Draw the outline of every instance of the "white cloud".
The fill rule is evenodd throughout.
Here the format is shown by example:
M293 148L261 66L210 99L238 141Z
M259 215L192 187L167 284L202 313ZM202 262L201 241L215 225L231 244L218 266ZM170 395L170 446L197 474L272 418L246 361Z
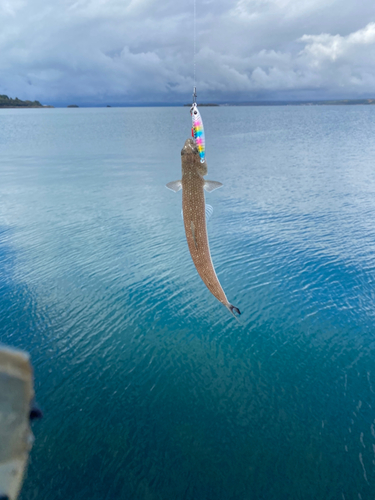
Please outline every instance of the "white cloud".
M198 55L204 69L203 76L208 81L211 88L216 89L215 80L220 77L220 81L235 91L243 93L248 92L256 93L269 90L280 92L287 91L324 90L329 89L332 95L336 94L340 97L345 91L348 97L366 93L371 97L375 80L375 23L369 23L366 27L344 37L339 35L322 34L316 35L304 35L295 41L305 45L303 49L294 53L271 50L262 50L257 53L246 58L238 58L216 54L214 51L203 51Z
M41 0L0 0L0 93L47 102L95 102L100 103L141 101L146 102L189 101L193 84L193 2L142 0L56 0L52 3ZM200 0L197 4L197 83L200 100L239 100L312 97L316 98L337 97L373 96L375 77L375 22L368 23L369 12L375 13L372 1L363 0L360 6L352 0L241 0L235 2L228 0Z
M375 43L375 23L369 23L366 27L355 32L345 37L338 35L333 36L328 34L314 35L305 35L300 38L301 43L306 43L306 46L303 52L308 56L311 56L316 62L327 59L335 61L348 55L354 55L363 51L363 46L369 45L373 46Z

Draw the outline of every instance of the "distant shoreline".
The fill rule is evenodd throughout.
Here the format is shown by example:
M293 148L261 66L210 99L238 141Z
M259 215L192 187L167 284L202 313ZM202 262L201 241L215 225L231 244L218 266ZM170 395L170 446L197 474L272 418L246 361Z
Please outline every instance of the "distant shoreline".
M51 108L54 106L46 106L42 105L39 101L22 100L16 97L15 99L11 98L4 94L5 95L0 95L0 108L5 109L9 108L13 109L20 108Z
M209 104L198 104L198 106L241 106L311 106L334 105L375 105L375 99L344 99L342 100L331 100L309 101L256 101L233 103ZM184 106L191 106L188 104L184 104Z
M341 100L331 100L309 101L258 101L238 103L230 103L220 104L220 106L310 106L333 105L375 105L375 99L345 99Z
M335 106L362 105L375 105L375 98L373 99L353 99L331 100L324 100L314 101L310 100L302 101L258 101L240 102L206 103L197 103L201 107L232 107L251 106L255 107L264 106ZM93 103L80 105L59 105L55 106L51 105L43 105L37 101L34 102L17 100L19 104L14 103L15 100L7 98L9 102L1 102L1 97L7 96L0 96L0 109L38 109L65 108L100 108L143 107L188 107L192 104L170 103L147 103L143 104L139 103L135 104L131 103L124 104L98 105Z
M0 109L36 109L51 108L55 108L54 106L50 105L32 106L1 106L0 104Z
M197 103L198 106L203 107L201 106L206 107L211 107L220 106L220 104L212 103L200 103L202 104ZM186 104L182 105L185 107L189 107L193 104Z

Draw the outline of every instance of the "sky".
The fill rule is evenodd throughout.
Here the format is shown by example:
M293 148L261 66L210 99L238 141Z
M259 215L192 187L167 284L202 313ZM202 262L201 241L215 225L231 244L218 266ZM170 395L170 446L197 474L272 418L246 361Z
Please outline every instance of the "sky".
M0 0L0 94L56 105L77 104L82 105L182 103L190 103L194 79L194 0ZM375 0L239 0L196 0L196 47L195 68L198 102L237 102L273 100L309 100L353 98L375 98Z

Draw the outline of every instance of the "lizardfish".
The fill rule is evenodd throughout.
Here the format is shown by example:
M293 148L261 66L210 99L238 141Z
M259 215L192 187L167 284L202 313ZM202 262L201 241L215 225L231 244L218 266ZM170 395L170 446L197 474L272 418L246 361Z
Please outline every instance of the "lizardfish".
M220 182L205 180L204 177L207 173L207 162L201 163L198 149L193 139L187 139L181 152L182 168L182 179L168 183L166 187L177 193L182 188L182 206L185 231L189 250L195 266L200 276L207 287L214 296L234 315L234 310L237 314L241 314L238 308L230 304L221 286L216 274L211 258L206 226L206 209L204 191L211 192L223 185Z

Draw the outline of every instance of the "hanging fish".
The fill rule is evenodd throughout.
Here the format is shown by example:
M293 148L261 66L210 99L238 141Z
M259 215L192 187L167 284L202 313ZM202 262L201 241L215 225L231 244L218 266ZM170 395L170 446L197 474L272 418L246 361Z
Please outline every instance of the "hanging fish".
M197 147L201 163L205 163L205 140L204 129L202 119L197 106L196 101L191 106L190 111L192 118L192 135L194 139L195 143Z
M215 181L205 180L204 177L207 173L207 163L202 164L202 159L197 146L192 139L187 139L181 152L182 170L182 176L181 180L170 182L165 186L175 192L177 192L182 189L182 211L188 247L195 266L201 278L211 293L235 316L235 313L241 314L238 308L232 305L228 300L222 288L215 271L211 258L207 233L206 221L212 213L212 207L205 205L205 199L204 190L211 192L223 185L219 182Z

